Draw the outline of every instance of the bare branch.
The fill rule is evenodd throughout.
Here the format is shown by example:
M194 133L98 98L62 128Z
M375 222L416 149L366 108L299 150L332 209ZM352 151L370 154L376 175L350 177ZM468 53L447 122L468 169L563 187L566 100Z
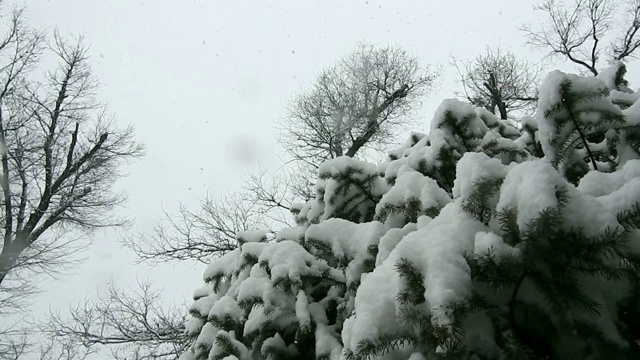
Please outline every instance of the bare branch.
M0 328L0 359L13 360L18 360L28 354L33 345L29 340L29 333L24 328L17 326L17 323L10 326Z
M176 307L163 308L159 291L152 290L152 283L148 281L139 281L137 290L133 290L130 295L108 283L105 292L93 301L89 300L70 308L70 319L65 320L58 312L50 314L48 323L43 327L43 331L51 337L65 339L76 346L91 349L98 345L108 346L115 358L130 358L132 353L135 359L177 359L186 349L188 345L185 331L186 313Z
M210 195L203 199L199 211L192 211L182 204L176 214L172 215L165 212L165 217L155 229L155 233L151 235L141 234L125 237L122 241L123 245L133 250L141 261L150 261L154 263L162 263L168 261L197 261L208 264L212 258L223 255L237 247L236 234L241 231L261 229L265 226L262 215L253 204L248 201L241 193L230 193L223 197L214 197Z
M640 37L637 32L640 27L640 0L575 0L572 5L568 5L558 0L545 0L534 8L546 14L549 22L536 30L527 24L522 30L531 45L549 50L548 56L560 56L570 61L594 75L598 75L601 67L609 65L602 62L601 55L604 49L608 49L608 61L619 60L633 56L634 51L640 47ZM615 26L620 30L621 34L617 39L607 35Z
M622 60L628 57L636 57L635 52L640 46L640 0L630 0L627 5L627 18L621 22L622 26L626 26L623 30L622 34L611 46L612 57L617 60Z
M273 234L276 228L291 225L293 221L291 206L295 198L307 200L312 196L308 192L310 185L306 183L298 183L281 168L275 175L262 170L249 174L241 190L218 196L210 194L200 201L199 209L195 211L181 204L177 212L172 214L165 211L165 216L151 234L140 233L126 236L121 240L122 244L135 252L139 262L147 261L153 264L164 263L168 261L196 261L207 264L213 259L235 249L238 245L237 236L239 232L263 229L270 229L268 233Z

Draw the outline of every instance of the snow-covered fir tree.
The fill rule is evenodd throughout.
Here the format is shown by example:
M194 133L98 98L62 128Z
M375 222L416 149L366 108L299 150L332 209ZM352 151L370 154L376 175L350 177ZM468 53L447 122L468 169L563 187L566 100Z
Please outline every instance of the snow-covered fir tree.
M238 249L215 261L204 272L205 287L195 292L188 332L194 343L182 360L336 359L640 359L640 101L624 79L625 65L617 63L596 78L551 72L541 86L537 112L515 124L502 120L485 110L456 100L444 100L432 120L429 134L412 133L404 145L390 153L387 160L378 166L343 156L320 166L315 199L294 209L296 226L280 230L272 241L262 231L238 233Z

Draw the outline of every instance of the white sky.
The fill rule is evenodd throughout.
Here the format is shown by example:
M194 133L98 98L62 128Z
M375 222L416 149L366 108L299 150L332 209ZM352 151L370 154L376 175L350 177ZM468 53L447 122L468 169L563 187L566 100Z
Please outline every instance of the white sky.
M358 41L383 44L394 43L419 55L424 64L447 65L444 80L419 111L417 131L425 131L437 105L461 88L456 82L455 70L448 65L450 54L466 61L483 52L486 46L499 46L538 61L542 53L527 50L517 28L524 23L535 21L531 0L367 1L243 1L187 0L183 1L83 0L29 0L27 16L36 27L57 28L68 34L83 34L91 47L93 71L103 85L99 94L123 124L133 124L141 141L147 145L147 156L129 168L130 175L120 183L131 196L125 213L136 218L136 228L148 232L162 216L162 207L173 212L179 200L196 207L197 199L209 191L220 194L239 185L244 174L260 165L273 168L279 165L279 149L274 139L274 122L283 115L283 104L295 93L312 82L318 71L354 49ZM156 278L156 284L165 288L167 299L180 301L201 285L202 266L164 266L153 269L131 265L134 256L119 246L118 232L112 231L96 237L94 245L86 255L90 259L63 283L50 283L34 307L34 315L51 308L63 308L90 295L111 278L121 284L134 283L136 276Z

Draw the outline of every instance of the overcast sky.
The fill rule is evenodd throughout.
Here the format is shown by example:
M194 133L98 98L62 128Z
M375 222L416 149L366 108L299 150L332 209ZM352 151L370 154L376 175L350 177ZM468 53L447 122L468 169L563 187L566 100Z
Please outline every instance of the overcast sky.
M447 66L442 83L424 104L418 114L418 131L425 131L436 106L461 88L455 81L455 71L448 65L450 53L463 61L482 53L486 46L499 46L539 61L541 54L527 50L517 28L524 23L537 21L531 0L367 1L244 1L186 0L182 1L84 0L29 0L27 16L36 27L57 28L67 34L83 34L91 47L91 62L95 74L101 82L100 97L123 124L133 124L141 141L147 145L147 156L127 169L130 175L119 184L131 195L125 212L136 219L135 229L148 232L162 216L162 209L175 210L179 200L194 206L207 191L218 194L237 187L246 172L261 166L273 168L279 165L279 149L274 139L274 123L284 114L283 105L292 95L311 83L318 71L354 49L359 41L381 44L394 43L418 55L424 64L442 64ZM152 269L130 265L134 257L118 244L118 231L98 235L87 255L90 259L63 283L52 284L34 307L38 312L50 306L57 308L83 299L112 278L120 284L135 281L136 276L157 278L157 285L165 287L168 300L180 300L200 285L203 266L165 266Z

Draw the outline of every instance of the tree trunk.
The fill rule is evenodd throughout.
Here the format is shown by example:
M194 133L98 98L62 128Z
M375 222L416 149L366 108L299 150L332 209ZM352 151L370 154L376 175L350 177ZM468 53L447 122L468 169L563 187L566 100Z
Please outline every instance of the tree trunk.
M11 250L11 247L7 248L3 248L3 250L0 254L0 286L8 274L15 265L17 261L18 254L13 254L16 252Z

